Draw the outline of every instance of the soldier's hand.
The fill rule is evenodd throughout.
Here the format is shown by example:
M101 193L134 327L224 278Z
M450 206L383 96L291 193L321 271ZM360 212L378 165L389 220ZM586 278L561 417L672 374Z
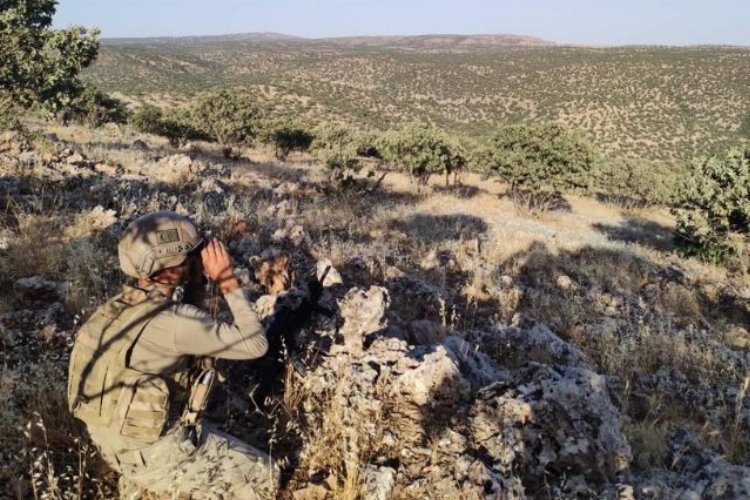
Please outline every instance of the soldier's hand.
M224 244L217 240L213 239L206 244L201 252L201 256L204 272L207 277L216 282L219 286L221 293L225 294L239 288L239 284L234 275L231 263L231 259Z

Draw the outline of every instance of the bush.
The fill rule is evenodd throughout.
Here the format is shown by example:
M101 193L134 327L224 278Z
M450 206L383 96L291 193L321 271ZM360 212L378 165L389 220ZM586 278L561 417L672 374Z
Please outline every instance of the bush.
M678 207L674 211L677 217L675 240L680 251L685 255L696 256L711 263L725 263L737 259L744 260L750 231L750 149L742 150L737 149L730 152L723 157L713 157L696 163L681 188Z
M135 130L142 133L160 135L163 133L163 122L164 118L162 110L154 105L144 104L134 111L130 117L129 122L130 126Z
M255 137L261 117L260 110L254 98L246 91L242 89L223 89L199 95L190 112L191 121L194 128L203 132L208 136L224 146L234 146L246 144Z
M10 97L0 93L0 132L11 130L16 130L21 128L19 117L18 108L14 104Z
M172 146L178 147L191 140L202 140L209 139L206 134L197 129L191 125L191 117L189 113L183 110L172 110L165 115L160 108L145 103L130 116L129 123L135 130L144 133L159 135L167 138Z
M352 187L355 183L356 176L362 168L362 164L358 158L357 149L357 142L355 134L351 132L351 129L343 126L325 124L316 128L311 146L316 152L317 156L327 173L331 183L337 187Z
M519 125L502 128L491 140L488 151L477 155L483 163L480 167L486 175L499 177L509 185L509 193L517 204L523 204L529 209L542 211L547 210L560 200L563 193L578 192L588 192L592 185L596 170L595 154L593 148L582 138L569 132L561 126L553 124L543 125Z
M677 195L677 185L680 177L674 170L664 163L643 161L634 162L612 161L602 165L597 180L597 188L607 201L612 202L627 210L658 205L668 205L674 202Z
M276 158L282 161L286 159L291 151L305 151L309 149L313 141L313 137L311 133L299 127L292 125L280 125L271 129L266 140L274 145Z
M22 1L18 0L2 0L0 4L0 88L11 97L16 105L25 108L38 104L55 117L68 110L73 102L86 91L87 87L80 82L78 74L95 60L99 47L97 30L88 31L80 27L73 27L63 30L52 30L51 25L57 2L53 0Z
M107 95L99 91L93 86L87 85L81 94L71 102L71 103L62 113L61 119L65 122L71 121L91 127L98 127L106 123L125 123L128 117L128 113L122 102Z
M381 135L377 149L382 158L396 168L405 171L421 185L425 185L431 176L437 174L446 174L446 181L449 175L463 166L465 162L464 157L458 153L440 133L431 127L419 124L413 124L399 130L389 131Z

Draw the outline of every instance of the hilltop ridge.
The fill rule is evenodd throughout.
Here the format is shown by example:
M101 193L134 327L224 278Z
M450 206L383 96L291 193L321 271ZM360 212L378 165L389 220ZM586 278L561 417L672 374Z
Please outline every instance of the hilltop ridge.
M296 44L333 46L341 48L391 48L421 50L438 50L544 46L554 46L553 42L532 36L508 34L478 34L474 35L458 34L389 35L355 36L312 38L269 32L252 33L165 37L145 37L105 38L102 43L111 45L166 44L209 45L231 42L243 42L262 45L279 45Z

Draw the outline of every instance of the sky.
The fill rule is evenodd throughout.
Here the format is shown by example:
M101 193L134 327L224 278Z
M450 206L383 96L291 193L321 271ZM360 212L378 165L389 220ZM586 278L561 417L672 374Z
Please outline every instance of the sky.
M63 27L73 25L98 26L105 38L118 37L171 36L274 32L313 38L364 35L453 34L512 34L536 36L558 43L601 45L656 44L663 45L725 44L750 46L750 0L379 0L60 0L54 26Z

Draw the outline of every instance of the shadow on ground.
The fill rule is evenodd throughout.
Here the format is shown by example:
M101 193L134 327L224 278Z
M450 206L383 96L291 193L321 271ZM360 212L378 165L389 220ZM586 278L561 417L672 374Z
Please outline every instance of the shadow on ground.
M596 223L591 226L596 230L607 236L609 240L630 243L637 243L657 250L666 252L674 249L672 229L656 222L641 218L635 217L629 217L621 224L615 225Z

